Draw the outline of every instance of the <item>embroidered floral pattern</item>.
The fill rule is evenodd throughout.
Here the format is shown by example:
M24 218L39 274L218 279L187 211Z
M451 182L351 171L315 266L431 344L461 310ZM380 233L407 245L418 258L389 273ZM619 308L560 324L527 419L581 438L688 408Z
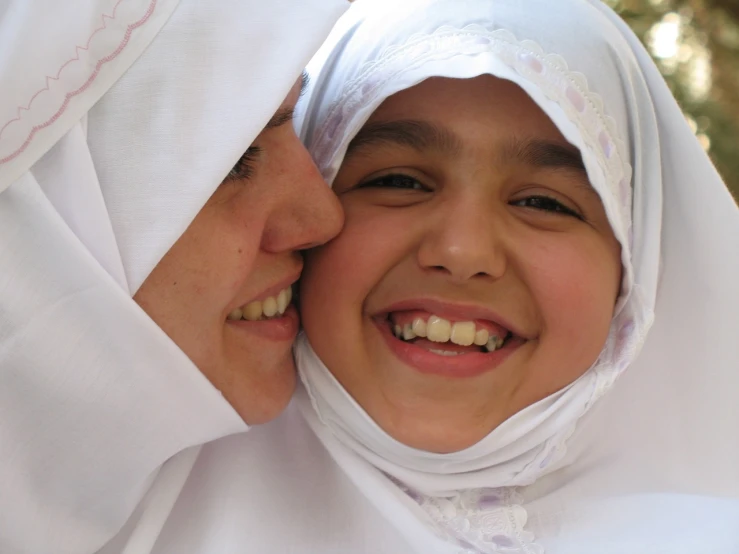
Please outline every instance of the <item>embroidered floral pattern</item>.
M521 505L521 500L514 488L483 489L465 490L448 497L431 497L415 492L396 480L391 478L396 484L423 508L435 524L437 534L443 539L460 547L458 554L543 554L543 549L534 543L533 534L523 530L527 519L526 511Z

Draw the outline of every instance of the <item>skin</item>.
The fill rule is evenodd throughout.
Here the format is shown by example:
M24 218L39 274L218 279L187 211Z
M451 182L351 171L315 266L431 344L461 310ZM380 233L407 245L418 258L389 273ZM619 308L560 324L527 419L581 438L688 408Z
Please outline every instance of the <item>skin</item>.
M304 264L299 250L327 241L339 232L343 219L341 208L296 135L290 118L300 93L298 82L242 160L215 192L186 231L162 259L137 292L134 299L191 359L248 424L267 422L280 413L289 400L295 385L295 370L291 350L293 337L277 339L264 334L262 322L238 325L226 319L231 311L297 280Z
M614 236L599 197L590 186L579 155L540 108L515 84L489 76L463 80L434 78L392 96L380 106L354 140L334 184L347 218L340 236L309 254L301 285L302 321L314 349L337 379L379 425L394 438L410 446L433 452L454 452L475 444L513 414L571 383L593 364L605 343L621 281L620 247ZM394 303L423 298L492 311L518 331L526 341L491 371L463 378L424 373L403 362L389 347L377 326ZM410 120L415 131L389 131L397 122ZM521 144L534 140L540 147L526 150ZM442 130L445 140L432 140ZM436 135L424 128L435 125Z

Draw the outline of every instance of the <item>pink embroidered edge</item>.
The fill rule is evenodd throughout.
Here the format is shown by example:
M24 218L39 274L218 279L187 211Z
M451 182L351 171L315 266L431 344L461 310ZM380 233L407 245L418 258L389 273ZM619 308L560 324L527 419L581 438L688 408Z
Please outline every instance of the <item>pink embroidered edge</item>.
M33 127L23 144L16 150L4 158L0 158L0 166L14 159L24 152L33 139L37 132L51 125L61 116L68 106L71 99L83 92L93 83L99 73L102 66L114 59L120 54L128 43L133 31L144 24L156 9L157 0L152 0L147 10L141 19L129 25L120 44L111 54L100 59L97 63L93 72L83 85L77 89L66 94L65 99L60 108L46 121ZM75 57L62 64L55 78L47 76L45 87L36 92L31 98L27 107L18 107L18 116L5 124L0 130L0 138L8 126L21 119L21 112L30 110L31 105L38 95L49 89L49 79L58 80L63 69L72 62L79 60L79 51L87 50L94 36L107 27L106 19L114 20L118 6L125 0L119 0L114 7L112 15L102 14L103 25L92 32L84 47L76 46L75 51Z
M46 76L45 86L34 94L29 101L26 107L20 106L17 109L17 117L7 122L0 130L0 138L7 127L14 122L21 120L21 111L29 111L32 104L38 95L45 91L49 90L49 80L59 80L61 73L67 65L75 61L79 61L79 52L83 50L89 50L90 43L97 33L107 28L106 18L111 20L115 19L117 10L119 6L124 0L118 0L113 9L113 15L103 14L101 18L103 24L92 32L84 47L75 46L75 56L63 64L57 72L55 77Z

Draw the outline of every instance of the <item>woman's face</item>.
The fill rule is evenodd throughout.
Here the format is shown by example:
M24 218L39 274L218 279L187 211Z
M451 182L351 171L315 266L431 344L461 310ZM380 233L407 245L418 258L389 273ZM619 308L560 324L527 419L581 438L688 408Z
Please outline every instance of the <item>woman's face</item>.
M290 288L300 275L304 261L297 250L324 242L339 232L343 219L339 203L322 178L294 132L291 117L301 89L297 83L278 111L228 178L216 191L183 235L168 252L136 293L135 300L190 358L249 424L260 423L275 417L286 405L294 389L295 378L291 347L298 329L298 317L294 306L286 307Z
M599 197L590 186L580 156L537 105L515 84L489 76L465 80L433 78L387 99L353 140L333 187L345 209L345 226L338 238L310 252L301 285L302 322L315 351L340 382L385 431L407 445L435 452L451 452L473 445L511 415L571 383L593 364L605 343L620 285L620 247L612 232Z

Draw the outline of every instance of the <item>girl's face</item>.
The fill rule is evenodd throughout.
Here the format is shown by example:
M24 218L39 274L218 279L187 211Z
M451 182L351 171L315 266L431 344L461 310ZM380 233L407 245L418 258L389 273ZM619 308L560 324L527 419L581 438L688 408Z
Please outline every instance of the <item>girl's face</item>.
M434 78L385 100L352 142L334 185L346 213L345 228L337 239L310 252L302 282L302 311L305 330L316 352L343 386L385 431L406 445L434 452L452 452L473 445L510 416L574 381L594 363L607 337L621 278L620 251L597 193L590 186L578 150L569 144L542 110L517 85L488 75L466 80Z

